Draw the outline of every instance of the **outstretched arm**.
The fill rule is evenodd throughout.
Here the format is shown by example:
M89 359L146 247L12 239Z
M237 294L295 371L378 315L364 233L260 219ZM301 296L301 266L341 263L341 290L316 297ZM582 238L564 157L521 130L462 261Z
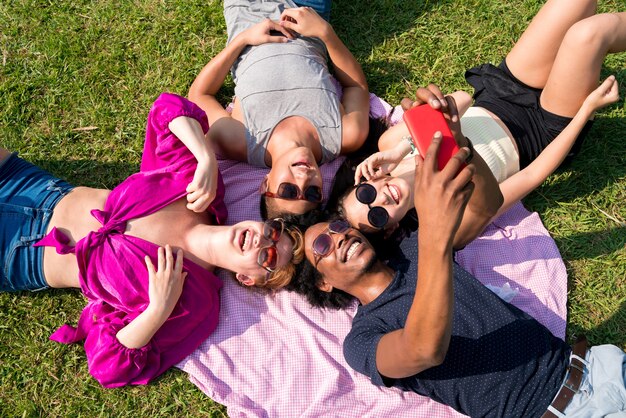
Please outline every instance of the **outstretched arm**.
M437 154L441 138L440 132L433 140L423 161L417 164L415 177L415 205L420 222L418 241L418 256L417 289L404 328L386 334L381 338L376 350L376 363L379 373L390 378L400 378L410 376L442 363L447 352L451 335L454 301L452 250L453 239L462 219L463 212L474 189L472 181L475 167L469 166L458 172L470 150L462 148L448 163L441 172L437 170ZM422 160L418 155L416 161Z
M334 70L337 79L343 87L343 95L342 102L344 113L342 120L342 154L355 151L362 145L367 136L369 128L369 95L367 81L360 65L337 35L331 25L320 17L313 9L306 7L285 9L281 17L280 25L304 36L316 37L322 40L326 45Z
M619 98L618 84L614 76L610 76L586 98L581 107L570 123L566 127L539 155L536 159L525 168L507 179L499 185L504 197L504 202L497 214L503 213L515 203L526 196L544 182L561 164L571 149L584 126L596 110L616 102Z
M474 181L475 189L464 213L462 221L454 237L454 248L462 248L477 237L496 214L502 204L503 198L497 181L488 166L479 154L474 151L471 163L475 169ZM419 88L416 93L416 101L412 103L403 102L403 106L412 106L416 104L428 104L432 107L442 111L455 137L458 147L466 147L470 145L467 138L462 134L460 126L460 115L456 103L455 97L464 97L457 92L455 96L444 96L436 85L431 84L426 88ZM386 140L385 147L389 147L393 144L398 142L398 136L401 138L409 133L405 124L393 128L392 134L396 137L392 140ZM462 107L467 107L465 102ZM380 141L378 147L382 146ZM393 145L400 147L404 145Z
M245 131L242 123L230 117L231 116L217 100L216 95L223 84L230 69L243 50L247 46L273 42L278 43L286 42L294 37L290 32L275 22L267 19L242 32L235 37L225 48L205 65L192 84L188 94L189 99L194 102L206 112L211 128L210 138L217 146L216 150L223 156L240 160L245 160ZM270 31L280 31L284 36L271 35Z

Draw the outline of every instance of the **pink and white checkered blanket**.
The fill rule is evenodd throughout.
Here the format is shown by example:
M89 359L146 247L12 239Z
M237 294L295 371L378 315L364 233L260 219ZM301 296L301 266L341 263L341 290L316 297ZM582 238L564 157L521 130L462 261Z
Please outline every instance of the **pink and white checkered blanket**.
M298 295L285 291L267 296L241 287L232 279L224 279L219 325L216 331L191 355L178 365L202 391L215 401L225 405L231 417L454 417L463 416L452 409L419 395L375 386L364 376L353 371L344 361L341 344L349 330L355 307L346 311L325 311L312 308ZM457 254L457 261L484 283L499 287L507 282L520 291L511 302L533 316L558 336L564 339L565 331L567 276L559 251L536 213L530 213L520 203L494 221L478 239ZM246 219L260 219L258 189L262 177L267 171L231 161L221 161L220 166L226 185L226 200L230 224ZM323 166L325 192L329 190L331 181L340 161Z

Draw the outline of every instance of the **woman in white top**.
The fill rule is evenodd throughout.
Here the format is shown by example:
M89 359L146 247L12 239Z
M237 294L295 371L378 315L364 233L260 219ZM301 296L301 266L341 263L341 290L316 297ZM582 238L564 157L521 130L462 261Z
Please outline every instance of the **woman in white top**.
M446 97L433 85L418 90L415 104L428 103L433 107L444 111L459 147L474 148L475 189L455 238L455 247L462 247L477 236L494 216L502 212L536 188L558 167L582 138L595 111L618 100L618 84L614 76L610 76L598 87L601 65L607 54L626 50L626 13L595 14L597 2L593 0L549 0L538 13L500 66L485 65L468 70L465 77L476 89L474 106L458 120L471 103L468 93L458 92ZM414 161L401 159L411 151L410 142L405 139L409 132L403 123L389 129L379 140L379 151L357 166L355 181L358 186L346 193L340 203L339 211L354 226L367 232L384 230L387 235L397 227L399 222L413 206ZM503 199L498 210L484 204L491 182L483 183L485 166L496 176ZM367 181L358 184L362 176Z

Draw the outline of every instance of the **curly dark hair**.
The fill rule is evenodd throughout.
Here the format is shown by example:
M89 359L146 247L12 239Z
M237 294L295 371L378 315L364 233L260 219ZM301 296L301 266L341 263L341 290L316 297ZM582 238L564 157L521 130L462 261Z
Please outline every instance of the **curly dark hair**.
M296 272L292 280L284 289L293 291L306 297L308 301L313 307L339 309L344 309L351 305L354 299L351 295L341 290L333 288L332 292L326 292L319 289L318 286L324 276L305 258L301 263L296 266Z
M291 281L284 289L292 291L305 296L310 304L315 307L324 308L343 309L349 306L353 300L352 296L338 289L334 289L330 292L323 291L318 288L323 276L305 257L296 267L295 273ZM314 210L302 215L288 215L283 218L286 224L296 226L304 233L310 226L335 219L337 215L321 210Z

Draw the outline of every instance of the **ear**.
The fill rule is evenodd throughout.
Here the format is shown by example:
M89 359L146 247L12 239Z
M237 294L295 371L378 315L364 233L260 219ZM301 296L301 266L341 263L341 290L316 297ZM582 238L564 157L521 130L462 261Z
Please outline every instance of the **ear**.
M387 239L388 239L399 226L399 224L398 222L394 222L387 225L384 232L384 238Z
M238 281L245 286L254 286L256 283L254 279L246 275L240 273L236 273L235 276Z
M325 292L332 292L333 288L333 286L331 285L326 281L322 278L320 282L320 283L317 284L318 289Z
M269 174L266 174L264 177L260 186L260 190L263 192L265 192L268 190Z

